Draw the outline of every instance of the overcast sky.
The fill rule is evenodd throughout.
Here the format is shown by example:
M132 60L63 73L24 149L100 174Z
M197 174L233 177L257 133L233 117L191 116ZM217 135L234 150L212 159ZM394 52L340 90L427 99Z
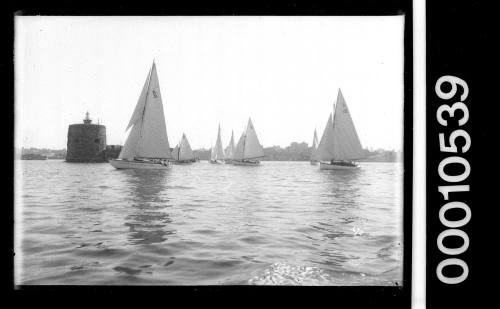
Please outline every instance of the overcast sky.
M315 127L320 139L340 86L364 148L402 149L403 123L403 16L373 17L64 17L15 17L15 100L16 146L66 148L68 124L81 123L87 110L94 121L106 125L108 144L124 144L127 135L126 128L154 57L156 63L164 107L168 137L171 147L178 142L184 132L193 148L208 148L216 141L218 124L221 123L222 139L225 148L234 129L236 141L251 117L261 143L265 147L276 145L287 146L293 141L311 144Z

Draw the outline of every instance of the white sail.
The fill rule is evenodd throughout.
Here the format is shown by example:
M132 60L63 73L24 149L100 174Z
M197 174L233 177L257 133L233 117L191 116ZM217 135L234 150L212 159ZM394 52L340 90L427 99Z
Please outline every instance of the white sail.
M178 160L179 154L179 145L176 145L172 151L171 154L172 154L172 158L175 160Z
M347 106L340 89L339 89L333 122L333 158L336 160L353 160L363 158L363 150L353 122Z
M194 160L194 155L190 145L184 133L183 135L179 146L178 157L177 155L177 160L182 161L190 160Z
M332 114L330 114L328 118L327 123L317 149L316 150L314 157L315 160L325 161L329 161L333 159L334 155L333 148L333 127Z
M313 139L312 149L311 156L311 160L317 160L315 156L316 156L317 144L318 144L317 135L316 129L315 128Z
M211 159L214 160L221 160L225 158L224 151L222 145L220 130L220 126L219 124L217 140L215 146L212 150L212 154Z
M216 160L214 159L215 157L215 151L213 146L211 146L210 151L210 160L212 161Z
M149 71L147 77L135 108L133 113L127 126L126 129L127 130L135 124L141 121L142 121L143 112L145 107L150 81L152 70L153 65Z
M246 136L244 146L244 159L248 159L259 158L264 156L264 153L263 148L259 141L251 119L249 119L246 131Z
M317 149L318 141L317 133L316 128L314 132L313 143L313 149Z
M142 120L142 116L146 101L146 100L151 73L151 67L150 69L145 82L137 103L126 130L133 126L118 157L120 159L133 159L136 155L136 149L140 136L140 129Z
M155 63L153 63L135 109L129 122L127 129L133 126L119 156L122 159L133 159L134 157L153 158L161 158L166 159L171 158L170 148L167 135L163 108L157 73Z
M244 150L245 136L245 132L243 132L237 144L234 149L231 159L236 160L243 160L244 158Z
M136 149L140 136L140 124L138 125L134 125L130 131L128 136L122 149L118 157L120 159L128 159L132 160L136 155Z
M226 147L225 152L226 158L232 158L234 149L235 148L234 141L234 132L232 132L231 139L228 146Z

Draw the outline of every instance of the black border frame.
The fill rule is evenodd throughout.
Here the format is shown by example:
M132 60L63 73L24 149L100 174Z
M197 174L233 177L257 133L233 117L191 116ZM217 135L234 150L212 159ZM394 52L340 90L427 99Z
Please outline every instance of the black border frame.
M426 97L426 136L427 140L426 157L426 202L427 206L426 219L426 261L427 265L426 288L426 304L428 308L468 308L489 303L498 294L496 280L497 256L498 215L496 217L498 184L497 161L498 121L497 103L498 91L498 80L496 66L498 62L498 38L497 11L491 2L478 0L462 1L443 0L445 1L426 1L426 78L427 82ZM439 211L447 202L463 202L470 208L471 218L467 224L456 228L466 233L469 240L469 247L459 255L445 254L438 248L437 239L441 232L448 229L439 218ZM438 174L438 166L444 158L456 156L466 159L470 166L470 174L466 179L459 182L444 181ZM444 260L449 258L462 259L468 266L468 277L460 283L448 284L441 282L437 276L437 266ZM443 75L457 76L467 83L470 93L464 101L457 95L448 100L439 98L435 90L436 81ZM455 129L465 130L470 136L470 149L464 153L461 149L465 141L459 138L456 143L459 148L458 153L444 152L440 151L439 134L443 132L446 140ZM460 127L457 121L464 113L458 111L455 117L443 116L448 122L448 126L441 126L437 120L437 110L443 104L450 105L461 100L466 105L469 112L469 120ZM470 191L450 193L449 200L445 201L437 186L470 185ZM447 237L443 244L451 248L458 248L464 243L459 237ZM445 276L458 276L462 274L461 267L450 266L442 270ZM459 165L451 166L445 171L451 175L458 175L463 171ZM450 86L445 83L442 87L444 92Z
M208 294L218 296L268 296L276 298L286 297L292 299L303 293L329 299L332 305L344 304L351 305L382 305L386 308L402 308L411 304L412 275L412 218L413 208L412 204L413 168L413 9L411 0L365 1L350 1L344 0L326 5L309 2L305 4L296 2L285 5L257 4L226 4L204 3L202 7L196 7L191 4L177 3L173 6L163 2L164 7L160 9L139 7L121 4L108 4L100 3L92 8L77 7L76 4L61 3L57 4L39 3L33 6L18 4L10 6L10 26L14 27L14 15L65 15L69 16L88 15L111 15L116 16L129 15L133 16L142 15L158 16L163 15L173 16L212 15L244 15L291 16L309 15L324 16L336 15L351 16L404 15L404 140L403 144L404 168L403 255L403 286L337 286L333 287L233 286L189 286L179 287L175 286L163 287L154 286L142 287L112 286L16 286L16 294L24 294L34 292L38 295L50 296L54 292L69 295L76 293L110 295L121 293L126 294L136 290L142 293L159 292L165 295L177 295L202 296ZM10 72L14 73L13 59L7 56ZM9 278L13 288L13 266ZM13 250L8 254L13 264ZM14 28L9 36L14 38ZM12 55L12 49L6 53ZM13 248L13 237L11 243ZM14 128L12 123L12 133Z

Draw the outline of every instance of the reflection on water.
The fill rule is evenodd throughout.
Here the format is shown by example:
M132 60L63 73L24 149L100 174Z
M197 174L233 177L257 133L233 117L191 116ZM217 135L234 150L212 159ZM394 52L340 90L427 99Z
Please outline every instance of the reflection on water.
M175 230L168 226L172 221L167 211L170 206L168 196L168 182L170 170L145 171L137 170L120 171L126 174L126 180L129 189L129 193L125 198L131 202L132 212L125 217L125 225L129 227L130 244L146 244L161 243L165 241L169 235L175 234Z
M155 171L116 170L108 164L73 164L50 160L23 162L22 202L16 224L21 223L16 250L16 282L26 284L157 284L161 285L252 284L361 285L389 285L402 284L402 166L391 163L362 163L360 169L343 171L322 171L306 162L262 162L261 166L251 167L212 164L202 162Z

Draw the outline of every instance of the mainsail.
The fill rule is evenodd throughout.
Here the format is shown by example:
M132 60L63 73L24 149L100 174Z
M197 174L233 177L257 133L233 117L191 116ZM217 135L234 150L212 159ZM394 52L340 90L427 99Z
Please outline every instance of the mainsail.
M250 159L254 159L259 158L264 156L263 148L259 141L251 119L249 119L247 127L245 131L240 138L235 148L232 159L239 160Z
M216 160L220 160L224 159L224 151L222 145L220 129L220 125L219 124L217 140L215 145L216 146L212 148L211 155L211 160L215 161Z
M330 114L324 131L313 159L324 161L337 160L353 160L363 158L363 150L347 106L340 89L339 90L336 104L334 117Z
M167 135L162 101L156 67L154 62L151 68L134 111L128 125L126 130L132 127L125 143L119 155L119 159L132 159L136 157L147 158L156 158L167 159L171 158L170 148Z

